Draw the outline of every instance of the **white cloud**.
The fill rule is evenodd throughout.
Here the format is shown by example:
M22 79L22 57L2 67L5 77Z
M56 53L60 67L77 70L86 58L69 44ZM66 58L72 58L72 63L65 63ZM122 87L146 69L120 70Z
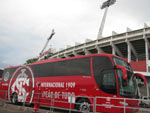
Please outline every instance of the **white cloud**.
M52 29L54 28L56 33L50 42L50 45L55 48L66 48L67 45L73 45L77 42L83 43L87 37L94 40L97 38L97 34L104 11L105 10L100 10L100 5L104 1L100 0L41 0L1 0L0 3L0 63L0 67L4 67L10 65L15 65L25 63L26 59L34 57L38 55L45 43L50 34ZM150 1L148 0L136 1L138 0L117 0L116 4L109 8L109 9L103 35L106 36L111 35L111 31L115 30L117 32L125 32L127 26L132 29L136 29L144 26L142 25L146 22L150 23L149 16L149 7Z

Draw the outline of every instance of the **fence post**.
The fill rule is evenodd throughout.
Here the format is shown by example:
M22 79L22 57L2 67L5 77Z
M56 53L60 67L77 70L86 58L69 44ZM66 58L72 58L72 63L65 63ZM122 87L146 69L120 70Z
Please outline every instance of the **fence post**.
M7 100L7 91L4 91L4 96L5 94L4 100ZM3 100L4 108L8 107L7 106L6 102L4 102Z
M51 93L51 102L50 109L50 113L54 112L53 111L53 93Z
M70 97L70 108L69 113L71 113L71 109L72 101L72 94Z
M5 100L7 100L7 90L5 93Z
M0 98L0 104L2 107L4 103L2 99L3 98ZM4 94L1 90L0 92L0 97L2 97L3 93Z
M93 108L93 112L96 113L96 103L97 97L94 97L94 101L93 105L94 103Z
M26 96L26 92L24 92L24 96L23 107L25 107Z
M124 97L124 113L126 113L126 106L125 108L126 99Z

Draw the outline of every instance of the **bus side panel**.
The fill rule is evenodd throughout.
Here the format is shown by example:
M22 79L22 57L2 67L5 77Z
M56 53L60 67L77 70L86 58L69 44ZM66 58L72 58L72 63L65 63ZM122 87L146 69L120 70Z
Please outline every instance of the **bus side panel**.
M73 107L76 100L76 96L86 95L88 99L91 96L95 95L94 79L93 81L92 77L78 76L63 76L61 77L44 77L36 78L36 81L40 81L41 82L41 86L42 94L40 100L40 104L43 105L50 106L51 104L55 106L56 107L68 108L70 107L70 103L71 101ZM51 101L52 99L53 101L53 102ZM92 102L91 104L93 104Z
M17 68L7 68L5 69L4 70L2 76L0 90L0 92L2 92L1 96L0 94L0 98L1 98L5 100L8 100L9 99L8 96L9 98L8 93L9 92L8 89L10 81L11 78L16 69Z

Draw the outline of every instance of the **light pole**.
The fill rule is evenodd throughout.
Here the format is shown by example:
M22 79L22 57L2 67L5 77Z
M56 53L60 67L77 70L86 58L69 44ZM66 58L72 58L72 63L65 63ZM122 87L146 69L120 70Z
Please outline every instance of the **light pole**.
M45 50L49 42L52 39L53 35L55 35L54 29L52 29L52 32L48 39L47 39L46 43L43 48L42 51L40 53L38 59L39 62L42 58L46 56L51 48L48 51L45 51ZM45 52L44 51L45 51Z
M45 43L44 47L40 53L40 55L42 55L48 44L51 39L52 39L53 35L55 35L54 29L52 29L52 33L51 34L47 40L46 45Z
M108 0L106 1L102 4L101 9L105 9L105 11L102 19L101 26L100 26L97 38L99 39L103 37L102 36L103 31L106 18L109 6L113 5L116 1L117 0Z

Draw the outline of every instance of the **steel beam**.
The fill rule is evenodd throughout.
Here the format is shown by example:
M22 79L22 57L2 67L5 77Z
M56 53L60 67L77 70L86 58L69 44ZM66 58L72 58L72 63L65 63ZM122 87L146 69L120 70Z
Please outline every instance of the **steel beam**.
M145 48L146 60L146 69L148 73L148 71L149 59L149 43L146 37L145 39Z
M84 50L85 54L86 55L90 55L92 53L90 51L85 48Z
M80 55L74 51L73 50L73 55L76 56Z
M69 57L65 52L64 54L65 58L69 58Z
M136 57L138 60L138 55L135 49L129 40L126 40L127 44L128 45L129 45L133 53Z
M105 53L100 47L96 46L97 52L98 53Z
M114 54L117 53L120 57L124 57L120 50L118 48L115 44L114 45L112 41L111 43L112 49L112 54L116 55Z
M127 48L128 58L128 62L131 62L131 48L130 44L127 44L128 50Z

